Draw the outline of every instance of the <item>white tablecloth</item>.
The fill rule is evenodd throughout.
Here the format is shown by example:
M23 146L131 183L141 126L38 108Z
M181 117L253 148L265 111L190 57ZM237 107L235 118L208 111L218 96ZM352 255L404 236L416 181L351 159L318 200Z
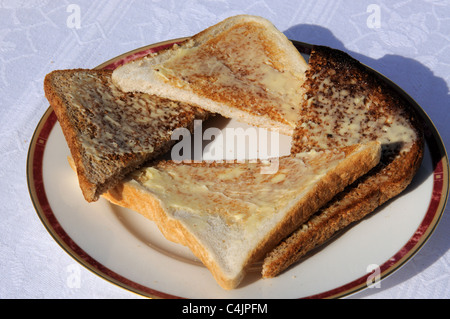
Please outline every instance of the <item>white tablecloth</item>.
M450 2L446 0L406 1L325 1L260 0L254 1L230 0L204 1L182 0L124 1L120 0L94 1L7 0L0 3L0 202L0 298L141 298L108 282L81 267L81 284L74 288L67 284L68 271L75 261L63 251L47 232L37 215L30 200L26 178L26 161L28 148L34 129L49 105L43 94L43 77L54 69L77 68L90 68L129 50L159 41L192 35L229 16L246 13L262 16L270 20L291 39L326 45L349 52L358 59L386 75L408 92L426 111L435 124L448 148L450 140L449 118L450 52ZM351 298L450 298L449 208L447 208L436 231L420 252L402 268L381 282L380 288L367 289Z

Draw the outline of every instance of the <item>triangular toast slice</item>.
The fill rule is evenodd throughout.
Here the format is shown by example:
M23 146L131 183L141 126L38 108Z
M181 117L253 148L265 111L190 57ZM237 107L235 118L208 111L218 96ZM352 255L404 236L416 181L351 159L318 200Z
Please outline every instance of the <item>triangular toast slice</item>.
M208 268L220 286L227 290L237 287L249 266L260 259L282 239L296 229L323 205L352 182L378 164L380 156L380 145L376 141L362 145L355 145L340 149L295 154L278 159L278 170L272 174L263 174L264 167L273 163L259 161L210 163L212 162L192 163L161 161L134 172L129 178L103 196L113 203L134 210L155 222L167 239L187 246Z
M116 69L112 77L115 84L125 91L144 92L182 101L251 125L278 131L283 134L291 135L297 123L298 110L302 98L301 89L307 64L296 48L272 23L261 17L246 15L237 15L229 18L195 35L181 43L169 48L128 63Z
M422 161L424 144L422 127L414 110L408 102L374 73L344 52L321 46L314 46L309 59L309 64L304 85L306 98L299 114L299 122L294 135L292 148L293 152L300 152L346 146L355 143L364 143L375 140L380 141L382 148L380 164L328 203L305 224L287 238L266 257L263 266L263 277L268 278L276 276L303 257L312 249L324 243L339 231L354 222L360 220L385 202L401 193L410 184Z
M44 82L45 94L58 119L67 142L75 164L81 190L86 200L90 202L97 200L102 193L120 181L130 172L149 160L167 151L172 144L171 137L172 131L179 127L190 127L195 118L206 118L207 112L185 104L141 93L125 93L119 90L111 81L111 71L99 70L75 69L53 71L46 76Z

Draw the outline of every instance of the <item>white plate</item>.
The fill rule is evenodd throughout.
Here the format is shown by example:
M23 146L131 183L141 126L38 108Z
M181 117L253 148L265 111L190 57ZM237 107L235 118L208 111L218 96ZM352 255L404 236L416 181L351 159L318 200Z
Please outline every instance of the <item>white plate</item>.
M411 258L425 243L435 228L444 210L448 194L449 177L448 160L443 144L432 122L419 106L393 83L385 79L413 104L427 127L425 156L422 165L410 186L398 197L390 201L316 251L312 252L299 263L276 278L262 280L256 266L236 290L226 291L219 287L208 271L187 248L166 240L153 223L133 211L115 206L103 199L93 203L87 203L82 196L76 177L67 162L69 151L56 117L49 107L36 129L30 145L27 170L30 195L37 212L45 227L62 248L81 264L108 281L143 296L158 298L340 298L366 288L368 283L376 283L396 270ZM170 45L182 39L177 39L141 48L112 59L98 67L112 69L126 61ZM307 44L295 42L300 51L306 55L311 47ZM247 127L232 120L223 122L224 128L240 126ZM281 144L289 143L282 136Z

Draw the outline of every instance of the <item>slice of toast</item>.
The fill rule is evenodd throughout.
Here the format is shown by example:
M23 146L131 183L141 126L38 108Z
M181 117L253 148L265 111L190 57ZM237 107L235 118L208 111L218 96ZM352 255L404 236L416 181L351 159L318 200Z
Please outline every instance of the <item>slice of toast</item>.
M204 264L210 271L220 286L226 289L232 289L238 286L249 266L260 259L282 239L301 225L315 212L336 194L378 164L381 150L380 143L372 142L367 144L355 145L333 150L313 151L279 158L279 170L273 174L262 174L262 169L270 163L262 161L234 162L218 162L187 163L168 161L160 161L136 171L126 180L103 195L107 199L113 203L136 211L155 222L167 239L187 246Z
M237 15L229 18L172 47L128 63L116 69L112 77L115 84L125 91L144 92L189 103L229 118L233 118L250 125L276 130L285 135L291 135L297 122L298 110L302 97L301 89L307 64L293 44L272 24L264 18L246 15Z
M324 243L340 230L352 223L359 220L388 200L396 196L406 188L419 168L423 155L423 134L421 126L411 106L397 93L376 75L344 52L321 46L315 46L311 54L304 87L306 96L300 115L300 120L294 135L292 148L294 152L325 149L331 147L342 147L356 143L363 143L373 140L379 140L382 146L381 162L370 172L337 196L294 233L288 237L265 258L263 266L263 277L267 278L275 276L297 261L312 249Z
M57 116L75 164L80 186L85 199L90 202L97 200L102 193L119 182L130 172L137 168L145 162L167 151L172 144L171 137L172 131L179 127L190 127L196 118L202 119L207 116L206 112L183 103L176 102L142 93L125 93L119 90L111 81L111 71L79 69L73 70L58 70L50 73L45 77L44 84L45 94Z

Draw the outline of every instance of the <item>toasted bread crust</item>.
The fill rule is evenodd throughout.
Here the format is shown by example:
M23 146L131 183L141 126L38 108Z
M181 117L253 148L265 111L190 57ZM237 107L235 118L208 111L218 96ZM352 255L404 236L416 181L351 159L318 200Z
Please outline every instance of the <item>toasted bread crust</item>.
M58 85L56 80L53 75L56 73L49 73L44 80L44 89L45 95L57 117L69 148L75 165L80 187L84 196L87 201L94 201L98 199L97 189L97 185L89 181L82 159L82 147L78 138L78 134L75 129L66 108L66 102L61 94L55 89Z
M406 101L358 62L343 52L324 47L315 47L312 53L308 73L307 94L314 97L319 89L320 78L312 76L323 70L335 70L343 77L352 76L363 86L363 90L367 90L370 94L367 99L377 104L378 109L366 116L370 119L375 119L388 114L394 114L403 121L403 125L407 126L415 132L414 138L410 141L391 147L385 147L382 153L380 164L370 172L337 196L294 233L284 239L276 249L268 253L264 261L262 273L264 278L270 278L276 276L303 257L312 249L324 243L340 230L366 216L382 204L401 193L410 183L421 163L423 156L423 133L416 114ZM294 150L299 150L323 147L318 143L307 143L301 134L311 134L306 129L299 128L294 138ZM330 138L329 145L342 145L346 141ZM372 131L369 138L378 139L382 137L378 131ZM308 120L315 116L305 111L304 115ZM365 136L359 139L364 140Z

